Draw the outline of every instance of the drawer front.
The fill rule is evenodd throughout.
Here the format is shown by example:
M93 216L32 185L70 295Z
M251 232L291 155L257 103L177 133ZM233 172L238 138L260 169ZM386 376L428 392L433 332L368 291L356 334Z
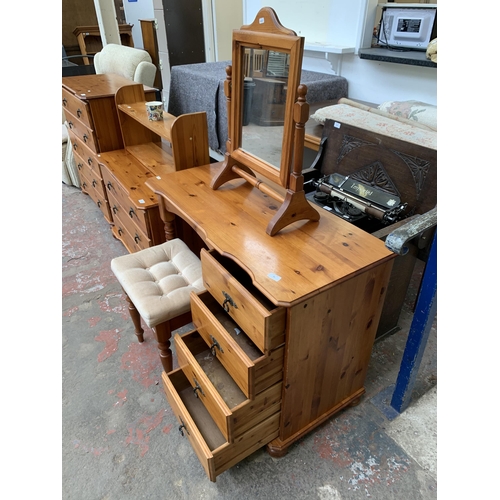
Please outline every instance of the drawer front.
M91 168L83 158L75 152L74 157L77 169L80 175L83 173L87 175L87 177L91 177Z
M253 399L258 393L282 380L282 374L284 350L283 346L266 355L262 353L246 334L222 308L208 291L198 294L191 293L191 307L193 322L197 330L210 348L212 353L217 357L243 392L249 399Z
M182 371L178 369L167 374L163 371L162 379L166 396L174 414L180 425L179 430L189 441L208 477L212 481L216 481L216 475L214 459L214 452L226 450L229 446L203 405L194 395L191 386Z
M280 411L272 414L244 433L233 443L227 442L211 418L203 404L195 397L192 389L182 370L178 369L167 374L163 372L162 379L167 399L180 425L179 429L190 442L208 477L211 481L216 482L216 477L277 437L279 432Z
M107 222L112 224L113 220L108 201L103 194L104 187L99 177L92 175L93 171L89 168L80 171L81 185L82 191L88 194L101 211Z
M113 229L113 232L118 239L121 240L129 252L132 253L152 246L151 240L141 231L126 218L121 218L119 213L113 212L113 220L115 225ZM114 202L110 207L112 211L114 206Z
M93 123L88 103L76 97L75 95L63 88L62 91L62 102L63 108L65 112L66 118L68 118L66 112L67 111L75 116L89 127L93 129Z
M78 171L83 173L89 180L94 181L93 185L99 192L102 197L106 198L106 192L104 186L103 180L100 174L100 170L98 169L92 168L91 164L95 164L95 162L90 163L87 161L77 153L75 153L74 156Z
M174 336L177 357L179 365L193 388L194 393L203 403L209 412L220 431L224 436L227 441L231 441L233 429L233 423L232 412L225 401L219 393L214 387L209 378L195 359L196 354L203 353L207 353L211 356L210 352L203 340L200 336L196 339L189 335L184 338L177 334ZM245 401L243 393L234 390L228 377L215 367L214 370L219 372L214 375L219 380L219 384L225 384L224 389L232 392L229 397L233 400L236 399L236 403L240 404ZM185 344L188 342L189 346Z
M145 234L150 234L149 226L147 220L146 211L136 207L134 202L128 197L128 193L118 181L111 172L109 172L106 166L102 166L102 171L104 184L109 197L112 197L115 203L120 206L124 217L126 211L126 217L130 218Z
M281 381L258 394L254 399L249 400L237 385L230 375L217 358L213 355L198 331L194 330L181 336L177 334L174 338L179 365L193 388L193 392L203 403L221 432L229 443L237 441L239 437L261 422L281 409L281 392L282 386Z
M77 154L91 167L97 172L101 173L101 169L98 160L98 154L93 150L88 147L74 132L70 130L69 134L73 150L73 152Z
M94 151L97 151L97 142L94 131L83 122L78 119L73 115L67 111L66 117L68 124L69 129L83 141L88 147Z
M220 262L220 258L202 249L201 255L203 278L205 287L225 310L244 331L261 351L268 352L284 343L285 335L285 308L274 306L256 298L258 293L255 289L251 291L240 283Z
M119 219L121 223L127 230L131 234L137 233L141 238L150 240L149 235L145 226L141 220L139 225L136 219L130 217L130 213L120 202L115 196L113 192L109 191L107 193L109 201L114 217Z

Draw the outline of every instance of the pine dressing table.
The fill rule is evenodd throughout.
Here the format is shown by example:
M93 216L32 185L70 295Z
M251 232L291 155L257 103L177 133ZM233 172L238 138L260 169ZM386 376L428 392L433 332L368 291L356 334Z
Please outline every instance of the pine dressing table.
M233 68L228 68L225 86L230 136L224 162L189 168L146 180L146 185L155 193L167 241L176 237L177 218L184 220L200 236L207 248L200 251L205 292L190 296L194 329L182 335L175 333L174 340L179 368L162 375L166 396L179 423L179 430L190 442L210 480L215 481L217 476L264 445L273 457L284 456L288 447L341 409L359 402L395 256L382 241L332 214L319 214L305 198L301 173L304 141L304 125L308 118L307 88L299 82L304 39L281 25L274 11L264 6L251 25L233 31ZM276 146L280 153L278 164L273 164L270 155L257 156L252 149L254 132L242 125L245 55L257 49L285 61L287 89L281 147L277 141L267 146ZM257 146L263 147L272 127L263 126Z
M200 299L205 303L216 301L219 313L203 312L212 309L192 297L193 323L210 344L215 337L220 344L225 329L218 324L231 319L247 341L256 345L255 366L263 374L249 383L254 392L240 404L251 407L261 394L266 394L267 404L261 403L258 414L248 417L247 431L240 436L221 436L212 445L212 435L219 432L218 425L206 424L209 415L202 415L190 404L198 401L191 392L191 385L196 390L197 379L178 381L183 368L163 376L168 399L210 479L215 482L216 476L262 446L274 457L283 456L291 444L346 406L356 404L364 392L363 386L395 254L388 250L380 240L331 214L324 214L318 222L300 221L288 226L272 237L263 231L277 208L274 200L241 179L230 181L216 191L209 186L222 164L217 163L168 174L160 180L152 179L146 182L157 196L168 239L175 237L174 222L177 215L189 223L202 238L211 252L202 251L202 265L207 297ZM186 348L176 335L176 349L181 367L190 364L178 354ZM250 305L256 297L265 307L265 313L254 312ZM241 373L241 366L223 365L234 379ZM261 327L262 314L275 321ZM211 348L217 359L225 355L206 345L207 352ZM274 387L277 392L272 399L266 393ZM261 389L253 386L262 378ZM210 399L210 388L205 393ZM183 400L192 396L193 401Z

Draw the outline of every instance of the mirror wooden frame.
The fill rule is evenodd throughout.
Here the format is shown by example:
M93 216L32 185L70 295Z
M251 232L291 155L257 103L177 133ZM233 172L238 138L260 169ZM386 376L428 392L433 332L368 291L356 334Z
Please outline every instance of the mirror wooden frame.
M282 26L275 11L269 7L264 7L258 13L253 23L233 31L232 52L232 65L226 68L227 77L224 88L227 102L228 128L228 138L224 163L212 182L211 189L217 189L229 180L242 177L263 192L282 204L265 231L272 236L284 227L298 220L306 219L317 222L320 218L319 213L307 202L303 188L302 164L304 143L304 126L309 117L309 107L306 101L307 86L300 84L301 69L305 38L297 36L295 32ZM261 49L289 54L290 61L288 74L280 165L278 169L264 160L241 148L243 132L244 58L245 49ZM258 179L255 173L286 189L285 196Z

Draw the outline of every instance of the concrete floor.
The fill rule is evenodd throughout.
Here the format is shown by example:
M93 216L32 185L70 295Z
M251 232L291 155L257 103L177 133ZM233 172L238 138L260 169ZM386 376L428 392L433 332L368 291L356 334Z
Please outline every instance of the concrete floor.
M424 500L437 498L436 434L437 430L437 359L436 320L431 331L409 408L395 419L389 420L380 407L381 394L385 394L396 380L411 320L411 308L415 299L417 278L409 292L400 322L402 330L375 344L365 386L367 391L360 405L342 411L290 447L287 456L273 460L263 448L219 476L216 483L210 482L186 438L179 435L177 422L166 400L161 383L161 365L151 330L145 329L145 343L137 343L120 288L110 269L110 259L127 252L120 242L115 240L98 207L78 189L62 184L62 191L62 484L62 496L65 500L206 499L288 499L349 500L362 498Z

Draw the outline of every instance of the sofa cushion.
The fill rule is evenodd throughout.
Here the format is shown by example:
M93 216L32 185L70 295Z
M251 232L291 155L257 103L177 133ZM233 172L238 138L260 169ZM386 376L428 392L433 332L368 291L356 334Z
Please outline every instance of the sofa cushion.
M374 113L346 104L337 104L322 108L315 112L311 117L319 123L323 124L327 118L343 123L360 127L378 133L437 150L437 135L435 131L431 130L425 130L416 126Z
M437 106L414 100L409 100L405 101L387 101L379 105L378 108L379 109L393 115L402 117L411 120L413 120L426 125L434 130L437 130Z

